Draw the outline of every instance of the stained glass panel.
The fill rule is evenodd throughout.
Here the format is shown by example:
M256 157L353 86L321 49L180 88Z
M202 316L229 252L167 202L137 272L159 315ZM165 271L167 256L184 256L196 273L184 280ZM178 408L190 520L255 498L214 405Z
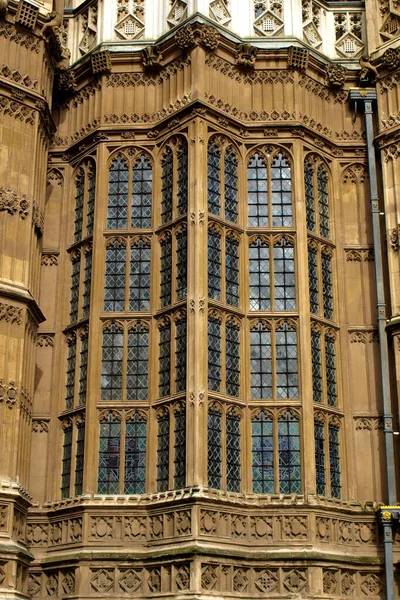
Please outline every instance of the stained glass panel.
M119 488L120 454L120 446L121 424L111 413L105 419L101 420L100 425L99 465L98 480L98 494L119 494Z
M291 227L293 224L292 197L291 170L289 160L280 153L272 160L271 171L272 208L272 225L278 227Z
M286 311L295 310L296 306L295 273L294 246L284 238L274 245L274 298L275 310L279 311L281 310Z
M208 390L221 391L221 324L217 319L210 317L208 320Z
M298 375L297 352L297 335L296 330L292 329L287 323L285 323L276 330L276 372L277 398L298 398Z
M240 436L240 418L232 411L226 415L226 451L227 473L227 490L233 492L240 492L241 484L241 459Z
M137 323L134 328L131 328L128 333L127 366L127 381L126 386L127 400L146 400L148 395L148 364L149 342L149 332L141 323Z
M238 219L238 176L237 172L238 166L238 162L236 154L229 148L228 148L225 155L224 164L225 188L225 218L228 220L236 223Z
M105 279L104 286L104 311L121 312L125 310L125 290L126 268L126 246L117 240L115 240L107 246L106 251Z
M146 490L146 420L142 415L136 414L126 422L125 451L124 490L124 494L143 494Z
M107 327L103 332L102 357L101 388L101 400L122 400L122 383L123 361L123 332L114 323Z
M120 155L112 162L109 174L108 197L108 208L107 229L122 229L127 227L128 203L128 166L124 157Z
M132 181L132 201L131 228L151 228L152 198L152 167L150 159L142 154L133 166Z
M248 196L248 223L249 227L269 227L268 204L268 190L267 167L262 157L256 152L249 161L247 174Z
M151 249L148 243L140 239L138 242L131 246L129 296L129 311L150 311L150 284L151 262Z
M254 243L250 244L249 251L250 295L250 311L260 311L270 310L271 306L270 297L270 254L269 245L258 238Z
M221 205L220 176L220 166L221 154L219 148L214 143L210 143L208 149L208 211L213 214L220 215Z
M261 412L259 416L252 419L252 470L253 492L259 494L274 494L274 450L273 423L272 419L268 416Z
M299 420L288 411L285 416L278 419L278 438L279 460L279 477L280 487L279 491L286 494L293 493L301 494L301 470Z
M158 443L157 448L157 491L162 492L168 490L169 486L169 430L170 428L169 413L166 413L158 417L158 430L157 439Z
M252 329L250 333L250 366L251 388L251 399L267 399L272 398L272 359L271 336L271 332L260 323L257 327Z
M162 199L161 214L162 224L172 220L172 207L173 185L173 154L171 148L167 147L162 159L162 174L161 191Z
M210 408L208 412L208 443L207 447L208 465L208 487L216 489L220 489L222 484L222 458L221 439L222 417L221 413L217 410Z

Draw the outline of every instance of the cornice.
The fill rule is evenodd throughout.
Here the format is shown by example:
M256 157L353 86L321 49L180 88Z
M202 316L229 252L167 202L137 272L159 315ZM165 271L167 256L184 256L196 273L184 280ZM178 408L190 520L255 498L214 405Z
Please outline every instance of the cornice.
M4 298L8 298L16 300L26 305L36 323L39 324L46 320L44 315L41 310L37 302L31 293L27 288L22 287L12 284L5 283L0 280L0 295Z

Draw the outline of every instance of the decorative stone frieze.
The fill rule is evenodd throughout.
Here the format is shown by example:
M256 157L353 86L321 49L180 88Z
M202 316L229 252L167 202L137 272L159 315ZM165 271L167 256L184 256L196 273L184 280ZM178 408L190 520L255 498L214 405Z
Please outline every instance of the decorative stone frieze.
M21 218L24 219L28 216L29 212L29 203L24 194L19 195L13 190L9 188L4 187L0 187L0 211L5 211L12 215L18 213Z

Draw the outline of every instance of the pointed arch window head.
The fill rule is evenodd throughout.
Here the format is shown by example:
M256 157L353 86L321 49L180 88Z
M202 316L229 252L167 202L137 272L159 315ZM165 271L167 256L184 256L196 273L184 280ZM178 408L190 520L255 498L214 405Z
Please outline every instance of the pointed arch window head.
M327 168L317 155L312 155L306 158L304 165L305 198L306 202L306 217L307 229L320 235L326 238L330 237L329 191L329 181Z
M119 417L110 413L100 421L100 435L99 458L98 485L98 493L103 494L119 494L120 456L121 434L121 422Z
M238 160L236 155L230 147L228 147L225 154L224 161L224 175L225 197L225 216L226 220L236 223L238 220Z
M161 213L161 218L163 224L172 220L173 192L173 153L170 147L168 145L162 158L162 171L161 194L162 198Z
M210 142L208 148L208 211L215 215L220 215L221 205L220 169L221 153L220 149L214 142Z
M274 433L273 420L261 410L258 416L253 417L252 422L252 470L253 492L259 494L273 494L275 485L274 481L275 477L274 472Z
M288 411L286 414L281 416L278 421L278 438L279 460L279 489L280 493L301 493L301 476L300 445L299 419Z
M132 171L132 190L131 213L131 228L151 228L152 198L152 165L150 160L146 155L142 154L134 163Z
M280 151L271 157L260 152L255 152L249 161L247 174L248 194L248 226L253 227L291 227L293 222L291 166L288 157Z
M76 176L75 183L76 188L75 197L75 208L74 231L74 242L78 241L82 238L83 226L83 219L84 197L85 175L83 168L79 168Z
M106 327L103 331L102 358L101 387L101 400L122 400L123 351L124 341L124 334L122 328L118 325L113 323Z
M127 159L122 155L118 155L112 162L109 172L108 201L107 229L123 229L127 227L128 223L128 188L129 172Z
M143 494L146 490L146 459L147 425L146 418L138 413L134 413L134 415L130 415L126 422L124 471L124 494Z

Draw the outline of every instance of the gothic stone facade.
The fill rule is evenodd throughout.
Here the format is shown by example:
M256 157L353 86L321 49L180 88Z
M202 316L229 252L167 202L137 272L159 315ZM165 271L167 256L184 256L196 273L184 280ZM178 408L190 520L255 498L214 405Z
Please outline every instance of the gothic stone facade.
M0 598L8 599L166 597L243 597L384 598L385 586L382 533L376 512L388 500L373 246L364 117L349 101L349 89L360 84L359 58L368 52L367 85L377 90L375 133L383 245L392 409L397 416L400 374L399 192L400 180L400 7L396 0L332 1L137 0L73 2L61 17L48 16L51 2L0 1L0 558ZM400 559L400 534L394 531L394 564Z

